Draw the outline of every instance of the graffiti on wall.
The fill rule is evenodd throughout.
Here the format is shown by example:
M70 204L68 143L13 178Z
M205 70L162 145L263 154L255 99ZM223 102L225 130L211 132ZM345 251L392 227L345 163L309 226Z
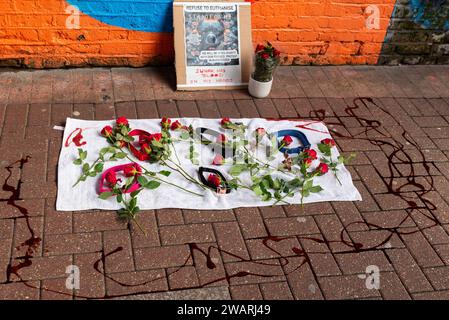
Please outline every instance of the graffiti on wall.
M404 0L397 1L390 22L381 52L378 63L383 64L396 64L401 63L405 64L432 63L444 64L449 62L449 52L447 44L449 43L449 0Z
M443 7L449 2L448 0L410 0L410 8L413 13L413 21L418 24L425 28L449 30L449 19L448 10Z
M127 0L116 0L112 1L108 0L68 0L69 3L79 8L83 13L104 23L110 25L136 31L153 32L172 32L173 28L172 23L172 0L135 1Z

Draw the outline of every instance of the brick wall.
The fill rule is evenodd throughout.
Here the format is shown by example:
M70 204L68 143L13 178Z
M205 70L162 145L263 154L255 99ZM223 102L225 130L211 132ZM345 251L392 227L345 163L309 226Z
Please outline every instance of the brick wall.
M284 64L354 64L448 62L448 33L449 25L446 0L398 0L395 8L395 0L253 0L252 14L254 43L268 39L282 50ZM0 0L0 66L25 66L34 68L95 65L127 65L134 66L168 64L174 59L170 0L67 0ZM65 22L72 21L66 10L69 5L77 5L81 10L80 29L68 29ZM372 20L378 12L378 20Z
M449 63L449 0L400 0L396 5L392 15L389 28L380 55L379 63L398 64L398 63L409 64L416 64L420 63L431 64L436 63L441 64L445 64Z

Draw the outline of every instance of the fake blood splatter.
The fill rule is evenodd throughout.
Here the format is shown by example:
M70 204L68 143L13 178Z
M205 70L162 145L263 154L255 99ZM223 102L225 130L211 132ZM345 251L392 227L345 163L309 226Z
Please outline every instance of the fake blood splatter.
M382 127L382 121L359 115L360 109L381 112L388 117L393 117L390 113L379 105L372 98L355 98L351 107L347 106L344 117L351 117L360 123L362 131L353 136L343 134L334 129L330 128L332 135L339 138L359 140L367 142L382 149L386 153L389 176L382 178L387 188L387 193L396 196L398 201L404 201L407 205L405 218L393 227L383 227L363 220L351 222L344 225L337 239L327 239L325 234L318 236L297 236L279 237L270 235L269 230L265 227L268 236L256 239L262 246L275 254L276 259L273 263L248 259L222 249L215 245L211 245L206 248L194 243L188 243L189 253L185 260L184 264L167 274L142 281L138 283L126 283L118 280L105 272L106 259L123 250L121 246L107 253L101 250L101 258L93 264L93 270L114 282L124 287L135 287L137 292L121 295L106 295L102 297L88 297L76 296L87 299L110 298L149 293L149 291L139 290L139 287L163 278L167 279L193 262L194 268L199 263L204 263L195 258L194 252L205 258L205 267L210 270L218 270L218 262L212 258L213 251L219 256L231 256L236 260L258 266L257 270L271 266L288 266L291 262L291 258L300 258L290 271L285 271L281 274L266 272L251 272L246 270L238 270L232 273L223 267L224 275L220 275L204 284L184 289L192 289L201 288L222 281L230 282L235 278L243 278L250 276L267 278L285 276L299 269L305 264L311 264L309 257L310 252L295 246L290 248L290 254L282 253L275 249L274 245L290 239L326 245L331 250L332 244L339 244L344 249L338 251L342 253L384 250L386 245L395 235L400 238L404 235L416 233L442 224L435 216L436 205L425 197L430 192L434 190L434 183L430 170L431 162L427 161L421 149L404 129L400 135L392 135ZM360 230L360 225L367 227L369 232L382 231L386 234L375 243L370 245L352 240L355 231ZM310 130L309 124L326 120L325 110L314 110L308 115L312 120L304 125L301 129ZM419 183L414 168L418 164L423 166L428 184ZM408 219L413 219L416 214L428 221L422 225L415 221L419 227L412 228L406 223ZM326 121L327 125L342 126L341 116L335 116L332 123ZM397 169L398 165L406 166L408 174L404 175ZM412 162L411 150L416 152ZM407 191L409 187L413 187L413 192ZM418 153L419 161L415 160ZM293 120L291 117L284 120ZM49 291L57 291L43 288ZM406 149L404 142L408 145Z
M65 142L65 147L69 147L71 144L72 143L76 145L78 147L82 146L86 144L86 141L82 141L84 138L82 134L83 130L82 128L76 128L75 130L70 133Z
M2 186L2 190L11 193L10 197L5 199L0 199L1 202L6 202L7 205L17 209L25 220L30 237L22 243L16 248L18 250L25 247L25 252L24 256L16 257L15 260L21 261L13 266L12 261L7 267L7 282L11 282L11 275L18 275L19 270L32 265L33 254L40 244L41 238L36 236L35 232L32 227L29 220L29 213L27 209L16 202L21 200L21 193L22 179L20 178L15 186L11 185L9 181L12 175L14 167L17 167L20 173L21 173L25 165L31 157L27 156L5 167L8 173L7 177L6 177Z

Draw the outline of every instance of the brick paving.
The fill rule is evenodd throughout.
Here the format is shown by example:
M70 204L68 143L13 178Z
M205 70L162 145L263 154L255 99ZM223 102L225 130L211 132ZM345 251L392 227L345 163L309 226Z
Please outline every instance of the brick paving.
M449 299L449 66L411 66L405 67L344 66L340 67L279 67L271 97L254 101L244 90L195 92L174 92L174 73L171 68L115 69L82 69L27 72L0 71L0 182L0 299L82 299L91 298L152 299ZM239 209L223 211L204 211L168 209L141 212L141 220L148 233L147 237L118 220L114 212L96 210L88 212L55 212L57 162L63 134L53 126L63 126L66 117L89 119L112 119L117 116L133 118L178 117L241 117L298 118L322 120L328 125L342 152L357 152L358 156L349 167L363 198L362 202L331 203ZM80 290L66 289L66 267L73 264L79 267ZM366 267L376 265L380 272L380 289L366 287Z

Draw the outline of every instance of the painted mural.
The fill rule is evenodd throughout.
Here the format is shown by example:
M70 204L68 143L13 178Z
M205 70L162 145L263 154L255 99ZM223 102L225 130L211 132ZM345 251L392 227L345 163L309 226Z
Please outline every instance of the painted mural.
M106 24L131 30L149 32L170 32L173 30L172 21L172 0L154 0L150 2L146 1L114 0L115 1L103 0L68 0L68 2L77 7L85 14L98 20Z
M449 0L409 0L407 1L397 1L396 5L391 18L390 23L381 52L379 60L379 64L418 64L423 63L428 64L439 63L444 64L449 62Z

